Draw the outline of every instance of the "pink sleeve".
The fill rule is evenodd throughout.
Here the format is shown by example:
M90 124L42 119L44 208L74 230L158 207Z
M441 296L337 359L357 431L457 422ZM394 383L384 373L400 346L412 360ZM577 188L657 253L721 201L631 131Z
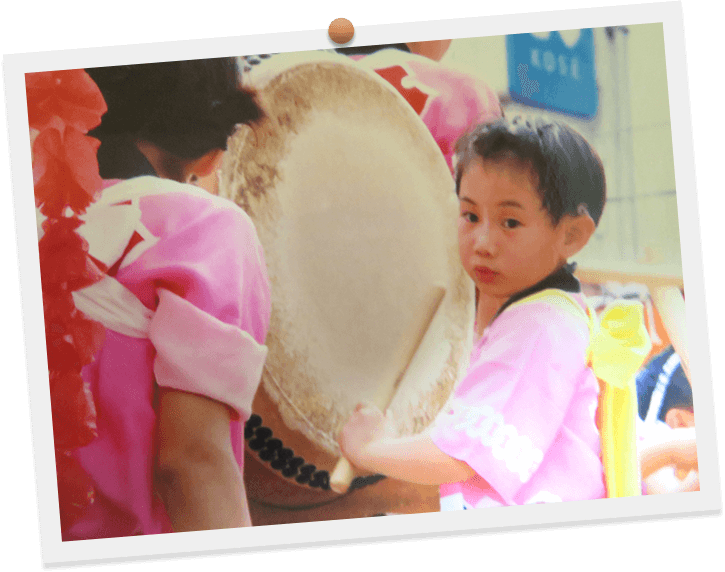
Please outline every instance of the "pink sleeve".
M143 226L157 239L132 262L119 270L118 279L134 292L145 305L155 310L149 336L156 350L154 372L158 385L208 396L227 404L245 417L249 415L251 401L259 383L266 352L264 344L270 317L270 302L268 280L261 247L251 220L235 204L209 196L192 196L182 193L146 196L140 202Z
M158 386L204 395L230 406L246 420L251 414L251 404L260 380L267 353L267 347L260 344L247 332L237 327L227 324L200 310L189 302L166 290L159 290L160 301L151 324L149 337L157 353L154 364L154 374Z
M587 378L585 363L588 335L586 324L565 312L544 303L535 303L509 309L499 317L484 338L481 354L472 364L467 375L456 390L453 398L438 417L432 435L437 446L448 455L466 462L508 502L512 503L518 491L529 481L540 465L561 428L580 381Z

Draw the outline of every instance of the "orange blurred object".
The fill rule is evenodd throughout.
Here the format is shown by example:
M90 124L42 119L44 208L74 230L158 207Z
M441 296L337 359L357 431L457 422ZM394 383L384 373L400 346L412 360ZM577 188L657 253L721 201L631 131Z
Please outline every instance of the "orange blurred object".
M337 18L330 25L328 31L330 39L337 44L346 44L353 38L354 32L354 28L351 22L344 18Z

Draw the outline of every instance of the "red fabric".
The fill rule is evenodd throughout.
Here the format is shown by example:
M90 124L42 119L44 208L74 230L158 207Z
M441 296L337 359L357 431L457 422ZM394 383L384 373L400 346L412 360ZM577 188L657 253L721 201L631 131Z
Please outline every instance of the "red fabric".
M425 93L416 87L409 88L403 87L403 79L408 76L408 72L401 66L393 66L374 70L378 74L391 84L409 103L418 115L422 114L429 96Z
M84 212L102 186L97 160L98 141L86 135L87 131L98 125L107 108L100 91L83 69L26 74L29 127L38 132L32 144L34 185L36 204L47 218L43 225L44 235L38 243L44 311L61 528L66 531L94 499L94 491L90 478L70 454L76 448L87 445L97 436L96 410L91 391L81 376L81 369L91 362L102 340L104 329L86 318L75 308L71 292L95 283L104 275L88 255L88 244L75 231L81 223L77 215Z
M97 152L100 142L86 135L72 126L65 125L59 120L50 123L36 138L33 145L34 178L36 202L45 216L57 218L64 216L65 207L70 207L75 214L82 214L93 200L94 196L101 186L102 180L98 171Z
M55 118L60 118L65 124L85 133L100 124L102 115L106 112L107 106L100 91L87 73L82 69L32 73L26 74L26 93L28 101L28 113L30 128L42 130Z
M137 232L135 230L129 242L121 256L113 265L108 271L107 274L110 276L115 277L127 254L138 244L144 240L142 236Z

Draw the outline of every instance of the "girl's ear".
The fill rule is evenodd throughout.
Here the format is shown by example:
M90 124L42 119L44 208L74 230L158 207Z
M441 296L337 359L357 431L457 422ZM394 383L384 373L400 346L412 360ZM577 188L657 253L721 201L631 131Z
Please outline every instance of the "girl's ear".
M185 182L206 177L217 169L223 157L224 151L223 149L214 149L197 159L191 161L186 165L185 172Z
M565 258L569 258L582 250L596 230L596 225L588 212L584 211L576 216L565 215L559 223L564 225L564 241L563 246Z
M141 153L145 156L156 172L159 177L173 180L184 183L190 183L208 176L217 169L224 155L224 149L215 149L196 159L190 160L182 160L176 157L152 143L140 139L135 143Z

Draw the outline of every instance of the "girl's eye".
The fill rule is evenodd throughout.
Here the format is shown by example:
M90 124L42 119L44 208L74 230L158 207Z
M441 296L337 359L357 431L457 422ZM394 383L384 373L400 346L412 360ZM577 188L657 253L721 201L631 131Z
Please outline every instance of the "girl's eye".
M478 216L470 212L463 212L461 216L469 222L474 223L478 222Z
M517 227L521 225L521 224L518 220L509 218L504 220L503 225L505 228L512 229Z

